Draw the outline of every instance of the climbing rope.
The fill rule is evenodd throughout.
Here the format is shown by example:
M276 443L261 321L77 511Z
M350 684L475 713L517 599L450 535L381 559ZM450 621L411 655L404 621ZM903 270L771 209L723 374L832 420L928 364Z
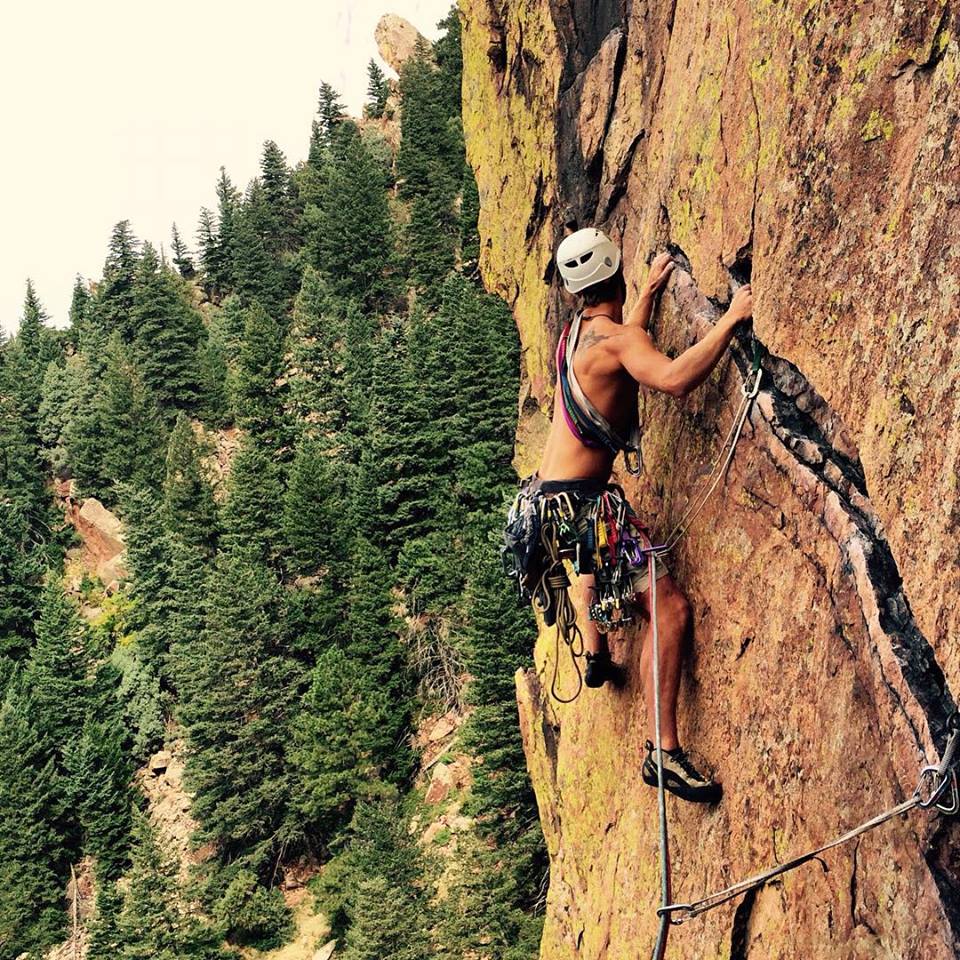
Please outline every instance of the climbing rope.
M662 960L665 953L669 929L669 915L662 912L670 903L671 895L667 815L663 771L663 752L661 742L659 652L659 636L657 610L656 554L652 549L648 554L648 566L653 654L654 705L655 717L655 735L657 766L658 812L659 832L661 888L661 907L658 913L660 917L658 933L653 956L655 960Z
M573 509L568 497L562 493L554 500L544 499L540 505L540 540L544 555L548 560L534 594L534 601L544 616L551 610L556 619L555 651L551 693L559 703L569 703L576 699L582 690L583 679L578 660L584 653L584 639L577 622L577 613L568 591L570 581L560 553L561 539L569 538L572 532L570 525L573 515ZM569 698L561 697L557 691L561 638L568 648L577 678L576 692Z
M742 398L727 435L698 494L691 500L686 510L669 535L659 552L661 556L671 551L687 532L720 483L727 475L735 453L740 436L754 400L759 392L763 372L760 362L759 347L754 339L752 364L741 388Z

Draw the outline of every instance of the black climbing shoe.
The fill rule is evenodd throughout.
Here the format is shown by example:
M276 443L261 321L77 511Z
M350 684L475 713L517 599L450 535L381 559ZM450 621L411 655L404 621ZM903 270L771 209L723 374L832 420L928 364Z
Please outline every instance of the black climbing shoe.
M597 654L587 651L586 656L587 664L584 676L585 685L592 688L600 687L608 680L616 687L622 686L624 678L624 670L612 661L609 650L604 650Z
M711 803L718 802L722 796L722 786L710 779L705 778L694 766L682 748L678 747L671 750L663 750L664 770L664 789L690 802ZM646 743L647 754L642 767L642 780L649 785L657 788L658 779L655 748L649 739Z

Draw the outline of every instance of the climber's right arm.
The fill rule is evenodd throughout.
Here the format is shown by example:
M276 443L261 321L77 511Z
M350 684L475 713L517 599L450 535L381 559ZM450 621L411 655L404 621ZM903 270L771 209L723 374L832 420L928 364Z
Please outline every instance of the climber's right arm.
M752 315L752 294L749 285L745 285L737 291L729 308L705 337L690 347L676 358L671 359L656 349L649 334L639 327L624 326L624 333L615 339L612 345L621 364L636 381L648 387L678 397L683 397L704 381L720 359L731 340L737 324Z

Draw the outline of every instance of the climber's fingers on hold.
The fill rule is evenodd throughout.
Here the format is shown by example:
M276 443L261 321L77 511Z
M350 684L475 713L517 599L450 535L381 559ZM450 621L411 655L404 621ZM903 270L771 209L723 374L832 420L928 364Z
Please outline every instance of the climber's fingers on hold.
M739 319L745 319L753 315L753 298L752 289L749 282L737 289L733 297L730 309Z
M669 253L663 252L655 257L651 264L650 271L650 286L656 288L662 286L666 281L675 264L675 262Z

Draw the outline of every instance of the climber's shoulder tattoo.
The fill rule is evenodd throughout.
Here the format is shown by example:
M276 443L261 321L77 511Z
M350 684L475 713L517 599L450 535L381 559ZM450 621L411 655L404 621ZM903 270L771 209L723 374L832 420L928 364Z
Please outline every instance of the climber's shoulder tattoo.
M605 340L610 339L611 335L599 333L591 329L582 337L577 345L578 351L582 350L586 350L598 343Z

